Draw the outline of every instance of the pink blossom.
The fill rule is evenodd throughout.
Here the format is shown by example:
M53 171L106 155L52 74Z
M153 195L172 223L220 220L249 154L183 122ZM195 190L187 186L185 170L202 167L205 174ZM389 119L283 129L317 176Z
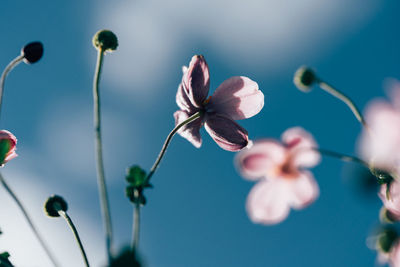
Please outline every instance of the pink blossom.
M396 220L400 220L400 183L398 180L394 180L390 183L389 188L389 192L387 192L387 184L383 184L380 189L379 196L382 201L384 206L390 213L390 215L391 219Z
M400 243L398 240L393 246L389 254L389 265L392 267L400 267Z
M379 168L394 173L398 173L400 166L400 82L394 82L390 88L389 95L392 101L391 102L381 99L374 100L366 107L365 116L368 127L368 130L364 130L360 138L359 147L362 157L374 167Z
M13 134L6 130L0 130L0 152L5 154L0 155L1 162L0 163L1 167L3 165L10 160L16 157L17 157L17 155L15 151L16 150L16 146L17 140L15 136Z
M290 208L299 209L304 208L313 202L319 195L319 188L311 172L303 169L306 167L312 167L318 164L320 160L320 154L312 148L317 148L317 145L312 136L302 128L298 127L294 127L285 131L282 136L282 143L271 139L265 139L256 141L252 147L239 152L236 158L236 162L239 170L244 178L251 180L260 180L249 193L246 206L250 218L254 223L269 224L275 224L284 220L289 214Z
M247 146L248 142L248 136L247 131L234 121L249 118L257 114L262 108L264 104L264 95L258 88L258 84L247 77L239 76L232 77L224 81L215 91L213 95L207 98L209 91L209 71L208 66L203 56L196 55L192 58L188 68L183 66L183 76L176 95L176 102L180 109L174 113L175 125L179 124L197 112L201 112L201 116L195 120L181 128L178 133L192 143L195 147L200 148L202 141L200 133L200 128L204 125L206 130L217 144L222 148L229 151L237 151Z

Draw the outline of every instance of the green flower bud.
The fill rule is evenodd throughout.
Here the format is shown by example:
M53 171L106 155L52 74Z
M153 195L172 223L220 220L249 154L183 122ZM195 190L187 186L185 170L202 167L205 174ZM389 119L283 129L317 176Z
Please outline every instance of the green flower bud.
M114 51L117 49L118 45L118 40L115 34L112 32L108 30L99 30L94 36L92 41L95 48L104 52L109 52Z
M386 253L390 252L391 249L394 244L398 239L398 234L396 230L392 227L384 227L379 234L377 240L377 248L383 252Z
M294 83L298 89L304 92L309 92L311 91L311 87L317 80L317 78L313 70L305 66L301 66L295 73L294 78Z
M56 195L52 195L46 200L44 208L46 213L49 217L58 217L60 216L58 212L61 210L62 211L66 212L68 209L68 205L66 201L60 196Z

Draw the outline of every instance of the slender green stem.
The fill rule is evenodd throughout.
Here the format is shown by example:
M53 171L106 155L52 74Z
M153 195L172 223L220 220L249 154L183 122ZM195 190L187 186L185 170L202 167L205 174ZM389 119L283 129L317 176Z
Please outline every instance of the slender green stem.
M150 179L156 170L162 159L166 151L168 146L172 139L172 138L177 132L180 128L189 123L195 120L200 117L203 114L199 111L194 114L184 121L176 126L169 134L166 139L160 152L148 175L146 179L148 183Z
M339 99L343 102L349 107L356 118L363 126L363 127L368 128L364 118L363 117L361 113L353 101L347 96L343 93L336 89L334 87L327 83L319 79L317 81L321 89L322 89L335 97Z
M86 266L89 267L89 263L82 243L77 230L72 220L66 212L61 209L61 207L56 207L59 206L57 202L55 205L54 205L56 210L57 210L59 215L64 218L72 231L76 240L78 244L83 258Z
M24 56L23 55L19 55L8 64L4 70L1 76L0 81L0 111L1 113L2 102L4 90L4 86L6 77L10 71L20 63L24 58Z
M133 220L132 243L131 245L132 251L138 251L139 244L140 226L140 204L138 200L134 205ZM135 190L134 194L138 195L138 190Z
M347 155L340 153L324 149L318 148L314 149L324 155L340 159L341 160L347 162L354 162L362 165L369 169L370 167L370 165L366 162L358 157Z
M112 258L112 242L113 240L111 219L109 207L109 203L106 184L105 178L102 149L101 128L100 102L99 85L101 71L104 54L103 50L99 49L98 53L96 69L93 85L94 109L94 118L95 140L96 164L99 192L103 218L103 222L105 227L106 237L106 246L109 266L111 264Z
M39 233L37 229L27 211L22 203L7 183L1 173L0 174L0 181L3 186L16 203L20 209L29 225L42 247L44 249L54 266L59 266L58 262L57 261L51 252L48 246L44 240Z

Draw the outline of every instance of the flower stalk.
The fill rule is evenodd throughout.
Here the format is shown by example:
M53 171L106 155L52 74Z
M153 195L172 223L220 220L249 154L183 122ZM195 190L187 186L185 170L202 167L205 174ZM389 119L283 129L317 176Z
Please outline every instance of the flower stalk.
M168 135L157 158L151 169L146 179L147 184L155 172L163 157L173 137L178 131L180 128L199 118L202 114L202 113L203 112L199 111L194 114L176 126Z
M102 148L101 127L101 108L100 103L99 84L101 71L102 67L103 59L105 52L102 48L99 48L93 85L94 109L94 119L95 141L95 150L96 160L97 178L99 191L99 195L101 204L102 211L103 221L105 227L106 237L106 246L109 265L112 260L112 247L113 237L111 219L109 206L109 202L105 178L105 177Z

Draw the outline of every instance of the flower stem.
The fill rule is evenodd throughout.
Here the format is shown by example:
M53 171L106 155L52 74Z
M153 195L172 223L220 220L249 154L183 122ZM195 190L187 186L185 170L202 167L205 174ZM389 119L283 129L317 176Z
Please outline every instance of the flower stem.
M150 179L155 172L158 166L166 151L168 146L172 139L172 138L177 132L180 128L189 123L195 120L201 116L201 111L199 111L194 114L184 121L176 126L168 135L158 156L149 173L146 179L148 183Z
M0 174L0 181L3 186L16 203L20 209L29 225L42 247L55 267L60 266L51 252L48 246L44 240L39 233L28 213L22 203L7 183L1 173Z
M60 208L62 207L56 207L60 205L57 202L54 206L60 216L64 218L72 231L76 240L78 244L83 258L87 267L89 267L89 263L87 257L82 243L76 228L72 220L67 213Z
M329 84L318 78L317 77L317 81L321 89L322 89L333 96L337 98L343 102L349 107L356 118L362 125L364 128L368 129L366 122L361 113L353 101L347 96L343 93L336 89L332 86Z
M134 251L138 251L139 242L140 226L140 204L138 200L134 205L133 220L132 242L131 246L133 252ZM136 189L135 192L136 195L138 191Z
M95 146L97 177L101 205L103 218L103 222L105 227L106 235L106 246L109 266L111 264L112 258L112 229L111 218L109 208L109 203L106 184L105 177L103 159L102 149L101 128L100 104L99 85L101 71L104 54L103 50L99 48L98 53L96 68L93 85L94 109L94 118L95 140Z
M1 109L3 96L4 89L5 79L9 72L21 62L24 58L24 56L23 55L19 55L8 64L4 70L1 76L0 81L0 111L1 113Z
M359 158L354 156L347 155L333 151L328 150L319 148L314 149L324 155L340 159L341 160L347 162L354 162L362 165L370 169L370 165L366 162Z

